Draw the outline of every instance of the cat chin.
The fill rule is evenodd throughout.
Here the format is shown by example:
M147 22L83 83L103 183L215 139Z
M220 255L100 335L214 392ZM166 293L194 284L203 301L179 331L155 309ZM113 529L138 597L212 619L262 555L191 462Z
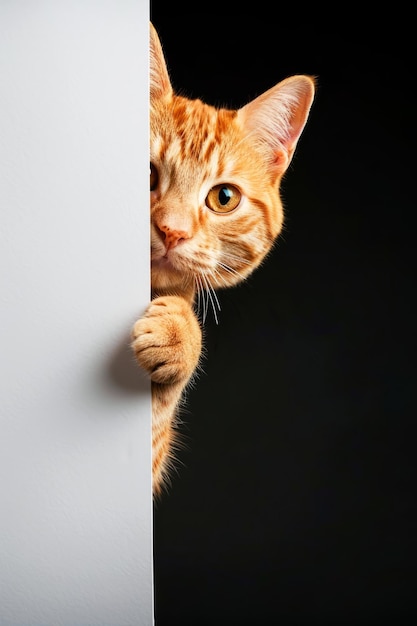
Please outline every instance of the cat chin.
M151 264L152 276L161 280L167 279L165 280L171 281L177 277L182 277L182 272L176 268L169 259L165 255L155 259L151 259Z
M184 273L174 268L172 264L166 259L160 259L151 262L151 285L153 291L162 293L167 292L173 292L187 294L194 289L194 282L192 278L184 275Z

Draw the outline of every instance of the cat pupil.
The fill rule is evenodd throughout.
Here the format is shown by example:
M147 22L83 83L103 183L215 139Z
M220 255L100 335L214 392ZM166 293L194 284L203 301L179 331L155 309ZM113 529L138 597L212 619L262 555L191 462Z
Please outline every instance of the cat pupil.
M226 187L222 187L219 192L219 200L222 206L224 206L228 203L232 196L232 194L231 190Z

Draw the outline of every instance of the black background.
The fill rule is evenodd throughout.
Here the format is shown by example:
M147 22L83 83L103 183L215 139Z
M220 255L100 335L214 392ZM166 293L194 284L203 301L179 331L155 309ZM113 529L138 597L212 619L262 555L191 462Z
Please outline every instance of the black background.
M212 104L239 107L290 74L305 73L317 76L318 88L310 119L282 188L286 212L285 231L265 264L242 286L218 292L221 309L218 326L210 314L205 326L207 354L198 384L190 393L182 431L186 442L171 489L154 507L155 611L157 626L238 626L272 624L283 626L408 624L417 620L415 436L416 407L415 328L415 105L411 14L377 13L366 19L360 8L342 4L309 14L296 2L290 10L274 3L190 5L152 0L151 17L163 43L174 87L189 97L199 97Z

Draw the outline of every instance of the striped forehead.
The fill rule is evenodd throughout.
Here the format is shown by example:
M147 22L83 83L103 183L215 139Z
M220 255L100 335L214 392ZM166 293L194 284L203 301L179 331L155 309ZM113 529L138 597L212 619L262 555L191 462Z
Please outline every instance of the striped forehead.
M154 148L159 153L159 157L167 162L177 163L187 161L193 161L196 166L203 165L207 166L209 161L213 158L218 161L221 148L227 134L230 130L231 124L236 112L223 109L217 109L198 100L189 100L177 96L170 104L169 110L165 111L164 122L157 126L159 131L154 139Z

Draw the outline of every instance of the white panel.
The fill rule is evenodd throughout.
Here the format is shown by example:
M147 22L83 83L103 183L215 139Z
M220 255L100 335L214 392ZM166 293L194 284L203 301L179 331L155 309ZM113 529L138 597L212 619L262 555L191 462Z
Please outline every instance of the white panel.
M147 626L153 623L152 608L150 389L132 360L128 345L131 325L149 299L148 124L148 4L144 0L84 2L0 2L0 233L0 330L1 338L0 415L0 626Z

